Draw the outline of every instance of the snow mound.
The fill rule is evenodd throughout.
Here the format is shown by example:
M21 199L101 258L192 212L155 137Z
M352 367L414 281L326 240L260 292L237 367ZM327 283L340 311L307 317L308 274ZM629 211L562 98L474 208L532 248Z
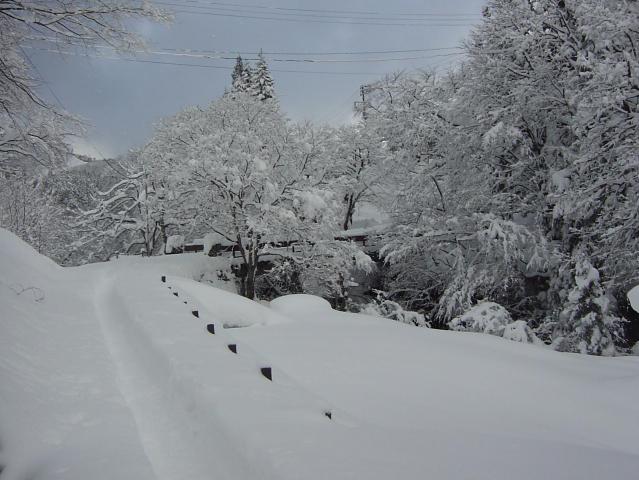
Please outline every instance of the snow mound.
M477 304L461 316L455 318L449 322L449 326L452 330L459 331L465 331L492 334L503 337L506 326L512 323L512 318L506 309L497 303L487 301Z
M8 282L29 284L37 282L43 276L49 277L61 273L63 269L50 259L40 254L34 249L14 234L4 229L0 228L0 280L4 283Z
M627 296L630 302L632 308L637 312L639 312L639 284L632 289L628 292Z
M313 314L330 312L332 308L329 302L321 297L305 294L294 294L276 298L270 302L270 307L277 312L286 316L298 319L306 317Z
M504 327L503 338L509 340L522 343L542 344L543 342L537 338L537 337L524 320L519 320L509 324Z
M27 304L37 303L43 305L51 286L60 280L65 273L64 269L48 258L40 254L34 249L11 232L0 228L0 303L4 308L0 312L0 319L18 318L19 312ZM12 311L17 308L17 312Z

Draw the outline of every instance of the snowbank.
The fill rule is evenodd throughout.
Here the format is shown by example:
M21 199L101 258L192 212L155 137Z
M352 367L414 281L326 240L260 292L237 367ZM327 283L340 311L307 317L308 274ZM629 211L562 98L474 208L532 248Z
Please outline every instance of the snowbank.
M279 313L297 320L302 320L310 316L323 315L332 310L330 303L326 300L320 297L304 294L293 294L276 298L270 302L270 308Z
M26 287L36 285L51 278L56 275L62 275L63 269L50 259L37 253L33 248L12 233L4 229L0 228L0 257L2 260L0 272L0 281L4 282L4 285L12 285L16 287Z

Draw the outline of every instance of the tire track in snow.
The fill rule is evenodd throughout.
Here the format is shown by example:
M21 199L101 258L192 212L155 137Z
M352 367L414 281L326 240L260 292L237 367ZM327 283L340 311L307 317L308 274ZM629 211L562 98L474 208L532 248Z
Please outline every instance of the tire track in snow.
M216 424L214 411L201 412L194 400L189 398L188 386L180 385L180 379L171 374L171 361L159 353L143 330L136 325L133 315L128 310L115 289L115 276L100 279L96 290L95 305L107 344L116 365L121 389L135 418L144 450L159 480L241 479L264 478L271 477L263 472L257 472L225 433L224 428Z

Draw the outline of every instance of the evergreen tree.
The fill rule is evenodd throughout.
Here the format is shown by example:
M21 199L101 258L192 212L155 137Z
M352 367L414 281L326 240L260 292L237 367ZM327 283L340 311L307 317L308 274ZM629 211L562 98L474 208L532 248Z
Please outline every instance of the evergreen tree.
M244 86L244 92L251 94L254 90L254 75L253 70L248 62L243 65L243 69L241 79L242 77L242 83Z
M260 51L255 71L253 74L251 85L251 93L262 101L270 99L274 97L274 83L269 71L268 66L263 56L262 51Z
M561 312L554 333L555 339L553 343L557 350L599 355L615 355L615 339L618 343L623 337L623 320L610 312L609 301L600 283L599 273L584 253L580 251L575 256L575 262L574 275L575 285L568 295L565 307Z
M232 75L232 93L236 93L243 92L247 91L248 85L246 81L245 72L245 67L242 58L238 55L234 69Z

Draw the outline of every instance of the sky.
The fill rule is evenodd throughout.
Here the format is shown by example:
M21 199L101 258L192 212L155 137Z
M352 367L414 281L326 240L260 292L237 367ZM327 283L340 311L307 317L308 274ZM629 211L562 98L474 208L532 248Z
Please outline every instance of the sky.
M167 25L136 21L131 27L147 41L149 51L164 54L139 54L124 60L108 50L100 50L101 56L72 56L35 49L27 50L42 80L41 94L47 100L82 118L87 124L86 136L74 140L76 152L98 157L112 157L143 146L152 135L154 124L190 105L205 105L221 96L230 85L235 52L248 52L243 57L254 58L250 53L262 49L272 71L277 95L283 110L293 120L337 125L351 121L353 102L358 99L360 85L372 82L385 74L399 70L434 69L441 71L453 66L463 58L454 47L459 47L479 19L484 0L324 0L320 2L309 0L232 0L216 2L212 0L159 0L155 4L174 13L174 21ZM223 52L227 59L180 56L186 50ZM339 55L348 52L383 52L414 50L409 52ZM330 63L310 63L305 60L324 60ZM373 62L353 62L361 59L377 60Z

